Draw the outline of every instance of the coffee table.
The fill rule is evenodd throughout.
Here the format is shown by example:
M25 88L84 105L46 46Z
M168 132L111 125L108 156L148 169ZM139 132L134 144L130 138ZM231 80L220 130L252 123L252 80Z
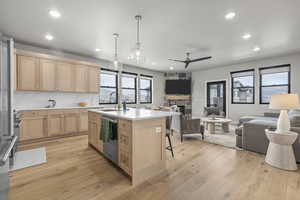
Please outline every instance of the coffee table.
M229 132L229 125L232 121L231 119L225 118L213 118L215 119L207 117L205 118L201 118L201 121L203 121L205 125L206 129L207 130L209 134L215 134L215 128L216 124L221 124L222 126L223 131L227 133Z

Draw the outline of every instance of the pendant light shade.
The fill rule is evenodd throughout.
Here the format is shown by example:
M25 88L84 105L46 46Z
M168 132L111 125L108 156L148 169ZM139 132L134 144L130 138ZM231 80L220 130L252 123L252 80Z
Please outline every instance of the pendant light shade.
M114 33L113 35L115 44L115 49L113 61L110 63L112 64L110 64L112 69L118 71L122 70L122 63L119 61L118 56L118 41L119 35L118 33Z

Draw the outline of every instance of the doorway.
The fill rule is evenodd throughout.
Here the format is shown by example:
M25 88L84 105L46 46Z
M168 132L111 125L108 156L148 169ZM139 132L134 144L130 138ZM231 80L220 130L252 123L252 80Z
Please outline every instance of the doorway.
M226 81L224 80L225 81L221 81L207 82L207 107L217 107L223 110L226 116Z

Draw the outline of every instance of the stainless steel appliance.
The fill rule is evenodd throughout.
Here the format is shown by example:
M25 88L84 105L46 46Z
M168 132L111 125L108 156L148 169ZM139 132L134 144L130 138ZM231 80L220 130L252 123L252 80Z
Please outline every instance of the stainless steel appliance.
M103 153L105 157L113 162L113 163L118 164L118 121L113 119L109 119L110 122L112 127L113 134L113 138L111 138L108 142L104 142L103 145Z
M12 39L6 39L0 35L0 200L7 200L8 196L9 186L9 179L8 174L10 162L14 158L14 154L18 137L15 133L14 127L13 100L13 71L14 53L14 43Z

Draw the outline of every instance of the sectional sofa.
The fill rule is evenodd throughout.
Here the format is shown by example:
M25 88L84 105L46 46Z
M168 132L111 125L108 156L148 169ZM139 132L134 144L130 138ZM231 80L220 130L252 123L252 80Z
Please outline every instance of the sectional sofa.
M237 147L242 148L246 150L264 154L266 154L269 142L265 134L265 129L276 129L277 120L279 115L278 113L266 113L262 116L244 116L240 118L238 127L236 130L236 143ZM289 113L289 117L291 121L291 130L300 134L300 110L290 110ZM300 138L299 136L293 146L294 148L295 155L297 162L300 162Z

